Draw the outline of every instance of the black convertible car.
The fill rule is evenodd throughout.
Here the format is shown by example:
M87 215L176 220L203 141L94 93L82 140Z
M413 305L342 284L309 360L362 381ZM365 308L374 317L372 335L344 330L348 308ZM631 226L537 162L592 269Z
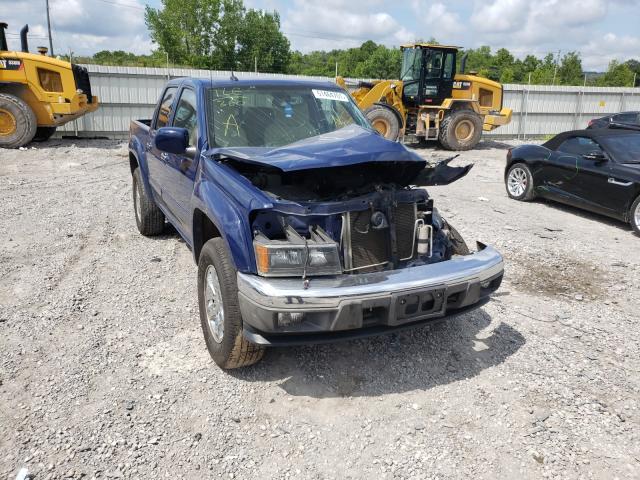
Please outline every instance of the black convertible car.
M640 132L614 129L590 129L561 133L542 145L524 145L508 150L504 179L508 195L513 199L528 201L538 196L558 201L629 222L634 230L640 235Z

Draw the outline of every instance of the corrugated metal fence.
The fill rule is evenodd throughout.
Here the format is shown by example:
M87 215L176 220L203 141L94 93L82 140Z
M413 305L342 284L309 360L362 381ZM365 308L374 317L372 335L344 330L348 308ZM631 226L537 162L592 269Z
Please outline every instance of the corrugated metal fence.
M490 134L495 136L524 138L558 133L562 131L584 127L589 119L626 110L640 110L640 88L576 87L548 86L504 85L504 106L511 108L514 113L510 124ZM232 72L169 68L116 67L112 66L86 65L90 73L93 93L99 96L102 106L96 111L64 126L61 133L83 136L103 136L111 138L121 138L127 135L130 119L149 118L164 85L169 78L188 76L206 78L229 78ZM278 74L265 74L249 72L234 72L238 78L290 78L333 81L332 77L307 77Z

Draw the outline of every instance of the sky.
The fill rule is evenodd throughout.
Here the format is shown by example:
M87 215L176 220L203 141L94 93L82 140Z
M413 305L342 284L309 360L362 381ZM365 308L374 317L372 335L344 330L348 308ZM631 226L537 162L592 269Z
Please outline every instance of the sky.
M336 0L245 0L246 7L280 12L283 31L295 49L305 52L357 46L368 39L394 47L417 39L437 38L438 42L472 48L487 44L494 50L504 47L521 59L528 54L539 56L577 51L581 54L584 70L604 71L611 60L640 59L640 0L459 0L455 2L420 0L409 0L392 2L380 0L351 0L347 2ZM122 50L148 54L153 48L144 21L144 4L159 8L161 0L50 0L55 54L66 53L70 50L77 55L88 55L100 50ZM0 0L0 20L9 23L9 43L14 49L19 46L18 33L24 23L30 23L30 46L47 45L45 0Z

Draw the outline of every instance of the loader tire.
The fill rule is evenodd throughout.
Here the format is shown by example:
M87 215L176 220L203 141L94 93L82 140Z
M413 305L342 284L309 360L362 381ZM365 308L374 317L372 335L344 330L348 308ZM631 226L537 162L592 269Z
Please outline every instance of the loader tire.
M154 236L160 234L164 230L165 216L145 189L139 167L134 170L132 181L133 202L135 218L137 227L140 233L145 236Z
M379 105L375 105L364 111L366 117L374 129L387 140L397 141L401 126L398 116L389 108Z
M57 127L53 126L53 127L46 126L44 127L37 127L35 137L34 135L33 141L38 142L43 142L49 139L56 131Z
M481 138L483 123L482 118L474 112L470 110L459 110L449 113L443 120L440 127L439 141L441 146L445 149L458 151L469 150L475 147Z
M36 133L37 125L37 120L35 114L31 109L28 104L18 97L8 94L0 93L0 147L5 148L18 148L26 145L31 142Z
M225 241L221 238L213 238L205 243L201 251L198 262L198 296L201 324L207 348L214 362L222 369L233 369L251 365L261 360L264 354L265 347L247 341L243 335L243 323L239 306L236 270L228 252Z

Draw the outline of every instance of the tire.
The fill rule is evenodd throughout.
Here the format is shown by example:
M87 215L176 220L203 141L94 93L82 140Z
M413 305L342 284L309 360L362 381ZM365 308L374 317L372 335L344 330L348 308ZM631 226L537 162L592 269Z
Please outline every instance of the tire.
M0 94L0 147L5 148L19 148L31 142L36 133L37 125L37 120L35 114L28 105L28 104L18 97L8 94Z
M513 199L521 201L532 201L535 197L534 186L531 172L527 165L520 163L514 163L509 169L505 178L505 185L508 196Z
M629 215L630 219L630 225L637 235L640 235L640 195L634 202L631 207Z
M38 142L43 142L49 139L56 131L57 127L37 127L35 135L33 138L33 141Z
M201 251L198 263L198 296L201 324L207 348L214 362L222 369L230 369L243 367L251 365L261 360L264 354L265 348L247 341L243 336L242 319L239 306L236 274L236 270L228 252L224 240L220 238L215 238L206 242Z
M137 227L140 233L145 236L154 236L159 234L164 230L165 216L145 190L139 167L134 170L132 181L133 202L135 218Z
M460 151L469 150L475 147L480 140L482 134L483 122L481 117L471 110L459 110L448 113L440 125L439 142L442 147L448 150Z
M452 253L458 255L469 255L470 251L465 241L458 231L450 224L446 221L446 228L449 232L449 239L452 245Z
M398 138L401 126L398 116L389 108L383 106L375 105L364 111L366 117L374 129L377 130L386 140L396 141Z

